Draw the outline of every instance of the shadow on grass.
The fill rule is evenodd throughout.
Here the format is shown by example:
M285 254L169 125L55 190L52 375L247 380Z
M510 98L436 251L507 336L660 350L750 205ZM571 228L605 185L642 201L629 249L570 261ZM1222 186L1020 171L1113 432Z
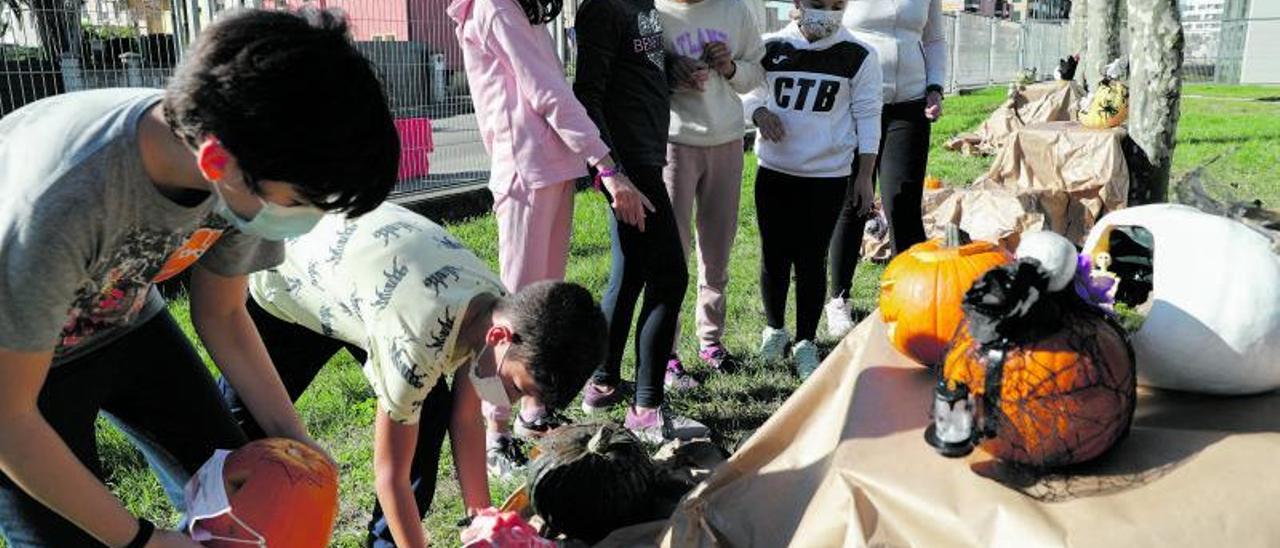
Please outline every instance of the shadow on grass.
M1179 140L1179 144L1238 144L1259 142L1280 141L1280 132L1260 135L1245 135L1210 137L1190 137Z

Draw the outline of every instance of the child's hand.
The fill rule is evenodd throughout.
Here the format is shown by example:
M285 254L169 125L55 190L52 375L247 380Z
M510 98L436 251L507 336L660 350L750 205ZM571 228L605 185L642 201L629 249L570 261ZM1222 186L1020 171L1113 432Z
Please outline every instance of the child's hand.
M673 86L676 90L689 89L700 91L705 90L705 84L709 77L709 68L705 62L687 57L679 56L671 63Z
M638 190L625 174L620 173L616 175L603 178L602 182L612 199L612 204L616 217L625 224L635 226L641 232L645 232L645 218L648 212L654 212L655 208L645 195Z
M874 202L874 191L872 178L869 176L864 177L855 175L857 178L855 182L855 190L857 198L857 205L856 216L860 218L865 218L871 213Z
M736 72L736 68L729 47L723 42L716 41L707 43L704 47L703 52L702 59L709 65L726 79L731 79Z
M782 120L775 114L764 107L759 107L753 114L752 120L760 132L760 136L769 141L780 142L785 136L785 131Z

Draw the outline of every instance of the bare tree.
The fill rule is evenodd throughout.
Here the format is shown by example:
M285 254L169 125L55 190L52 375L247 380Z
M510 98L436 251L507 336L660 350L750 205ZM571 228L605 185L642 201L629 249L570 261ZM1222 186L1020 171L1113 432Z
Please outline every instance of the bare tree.
M1131 202L1137 204L1163 202L1167 194L1177 126L1180 114L1181 70L1184 53L1184 37L1177 0L1128 0L1131 39L1130 106L1129 134L1140 150L1134 171L1134 188L1130 191Z
M1071 52L1080 54L1082 60L1086 57L1087 45L1088 11L1087 13L1088 0L1072 0L1070 8L1068 31L1068 35ZM1077 76L1084 73L1082 69Z
M1087 15L1086 52L1079 67L1087 81L1097 81L1102 68L1120 55L1120 33L1123 19L1121 15L1120 0L1088 0Z

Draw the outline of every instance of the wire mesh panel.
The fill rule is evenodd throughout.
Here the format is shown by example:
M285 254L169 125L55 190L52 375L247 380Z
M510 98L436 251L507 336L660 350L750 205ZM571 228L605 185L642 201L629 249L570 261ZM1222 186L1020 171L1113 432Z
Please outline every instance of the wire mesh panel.
M942 24L944 31L945 39L948 49L947 69L944 81L947 93L955 91L956 58L954 45L955 43L957 26L955 20L955 15L949 14L944 14Z
M961 13L956 15L955 46L952 50L956 54L954 63L955 71L954 81L959 88L970 88L988 85L991 81L992 35L991 19L966 13Z
M453 22L445 13L450 0L266 0L264 7L298 8L305 5L342 10L347 16L356 47L373 62L383 82L401 141L401 161L398 184L392 194L398 196L476 186L487 181L489 161L480 137L467 87L463 61Z
M113 87L163 87L176 62L178 48L174 28L174 17L169 0L62 0L43 2L0 2L0 100L0 116L33 101L58 93Z
M992 45L991 50L991 81L996 82L1006 82L1016 80L1020 71L1024 68L1022 61L1023 56L1022 43L1023 34L1021 25L1005 21L994 21L991 30Z

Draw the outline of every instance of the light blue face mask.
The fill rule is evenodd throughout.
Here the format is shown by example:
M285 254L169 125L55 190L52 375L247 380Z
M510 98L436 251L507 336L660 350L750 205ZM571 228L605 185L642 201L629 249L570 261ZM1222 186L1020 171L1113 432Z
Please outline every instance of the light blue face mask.
M267 240L280 241L301 236L312 230L325 215L324 211L316 207L303 205L287 207L257 197L262 206L252 218L247 220L241 217L230 208L215 186L217 201L215 211L241 232L246 234L260 237Z

